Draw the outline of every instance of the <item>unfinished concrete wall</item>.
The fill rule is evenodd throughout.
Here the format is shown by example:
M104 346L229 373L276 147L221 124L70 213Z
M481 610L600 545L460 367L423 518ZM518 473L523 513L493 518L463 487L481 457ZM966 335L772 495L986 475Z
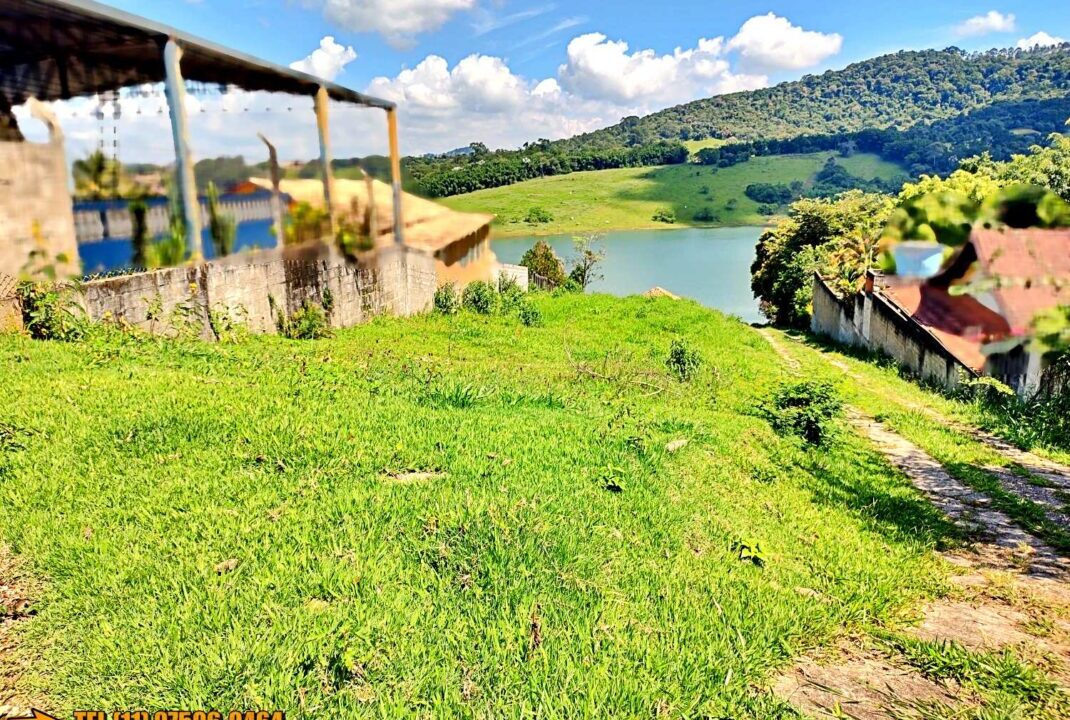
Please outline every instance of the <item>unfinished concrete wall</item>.
M829 337L841 343L880 352L892 358L921 378L949 388L974 375L927 331L904 314L878 291L870 293L857 293L849 298L839 298L820 277L815 275L813 282L813 312L810 327L815 333Z
M306 302L331 305L330 321L333 327L350 327L378 315L407 316L430 308L435 288L435 263L431 255L406 247L389 247L370 254L357 262L346 258L331 246L315 243L303 246L241 254L195 266L168 269L88 282L83 289L85 307L91 319L117 321L154 333L172 334L187 329L207 339L214 338L223 318L228 318L256 333L275 333L281 312L291 315Z
M9 332L18 331L23 328L21 307L16 296L16 283L15 278L0 272L0 332Z
M51 137L48 143L14 142L0 142L0 273L18 277L29 265L32 251L40 251L49 263L62 256L67 260L55 265L60 276L71 276L79 272L78 251L75 236L71 194L69 188L63 137L57 125L50 124Z

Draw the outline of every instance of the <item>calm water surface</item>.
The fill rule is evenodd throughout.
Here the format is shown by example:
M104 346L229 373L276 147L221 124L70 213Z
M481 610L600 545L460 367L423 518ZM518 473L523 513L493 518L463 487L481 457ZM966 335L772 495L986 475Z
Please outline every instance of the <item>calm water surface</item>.
M733 228L617 231L604 234L599 243L607 252L601 271L605 278L593 284L592 289L617 295L639 294L658 286L749 322L762 321L757 302L750 291L750 267L755 257L755 245L764 228L758 227ZM505 263L517 263L528 248L538 239L546 240L566 262L573 254L572 235L492 240L492 247L499 260Z

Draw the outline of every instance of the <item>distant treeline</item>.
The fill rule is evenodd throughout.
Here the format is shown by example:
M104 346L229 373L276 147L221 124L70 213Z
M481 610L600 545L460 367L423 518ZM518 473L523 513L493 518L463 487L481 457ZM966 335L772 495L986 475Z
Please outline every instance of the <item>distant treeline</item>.
M1024 153L1051 133L1063 130L1070 115L1070 96L1046 100L1028 100L998 104L950 119L913 127L907 130L887 129L869 129L847 133L808 135L785 139L768 139L701 149L695 159L700 164L725 167L741 163L755 156L807 153L834 150L846 155L859 152L876 154L903 167L910 176L952 172L963 159L987 152L996 160L1005 160L1016 154Z
M539 177L559 175L580 171L676 164L685 163L689 157L688 149L678 142L659 142L648 145L626 148L595 149L564 152L540 144L530 145L519 151L499 151L491 153L483 149L463 157L428 159L407 158L406 165L412 179L411 186L417 193L429 197L443 197L508 185Z

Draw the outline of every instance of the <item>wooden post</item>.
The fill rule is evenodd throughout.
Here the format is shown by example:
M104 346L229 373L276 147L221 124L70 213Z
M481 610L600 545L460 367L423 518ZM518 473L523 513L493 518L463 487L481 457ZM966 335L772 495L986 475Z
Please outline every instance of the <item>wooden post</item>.
M200 218L200 209L189 142L189 135L185 104L185 85L181 73L180 66L182 50L172 37L166 43L163 55L166 79L165 86L176 158L176 178L186 226L186 241L193 261L201 261L204 257Z
M261 133L257 135L267 147L269 151L270 176L272 185L272 193L271 204L273 221L277 240L277 247L282 247L285 243L285 233L284 220L280 192L280 173L275 146Z
M336 225L335 210L332 203L334 196L334 181L330 148L329 129L329 96L325 87L320 86L315 96L315 110L319 135L321 171L325 205L330 221L330 227L332 242L337 232Z
M401 161L398 138L397 117L396 107L391 107L387 111L393 197L393 214L395 242L403 245L402 190Z

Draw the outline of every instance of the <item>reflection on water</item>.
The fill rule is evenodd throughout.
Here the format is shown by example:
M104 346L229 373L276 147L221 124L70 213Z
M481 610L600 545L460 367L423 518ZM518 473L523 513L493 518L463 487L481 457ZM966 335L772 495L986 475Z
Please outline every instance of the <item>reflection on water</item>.
M739 317L747 322L758 322L763 319L750 289L750 267L755 257L755 245L764 228L758 227L733 228L617 231L604 234L599 242L608 253L601 269L604 278L593 285L592 290L621 295L642 293L654 286L660 286L678 295L687 296L707 306ZM543 238L506 238L492 241L492 249L502 263L516 263L536 239L546 240L566 262L573 252L571 236L549 236Z

